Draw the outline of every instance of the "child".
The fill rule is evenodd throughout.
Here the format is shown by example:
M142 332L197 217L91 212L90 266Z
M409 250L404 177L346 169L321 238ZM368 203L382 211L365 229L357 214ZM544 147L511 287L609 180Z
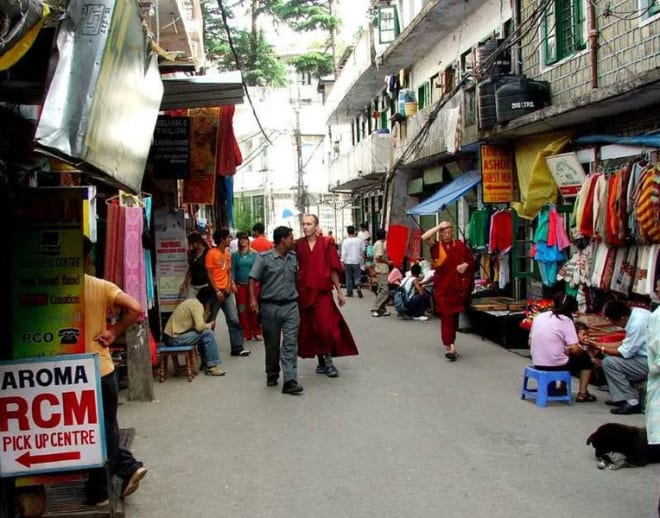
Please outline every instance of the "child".
M590 356L593 367L592 368L591 383L600 389L607 389L606 381L601 364L602 355L594 351L596 350L590 345L593 344L593 340L589 338L589 329L587 325L581 322L576 322L575 325L580 347Z

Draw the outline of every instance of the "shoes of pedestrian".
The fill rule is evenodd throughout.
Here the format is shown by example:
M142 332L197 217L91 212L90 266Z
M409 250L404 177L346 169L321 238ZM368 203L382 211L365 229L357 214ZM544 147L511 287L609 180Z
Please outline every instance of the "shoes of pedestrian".
M626 402L625 400L620 401L606 400L605 403L605 405L617 407L619 407L623 406Z
M384 310L380 312L381 316L389 316L392 314L386 310Z
M278 378L274 377L268 377L267 380L266 385L269 387L273 387L278 385Z
M295 395L303 393L303 387L298 384L296 380L289 380L284 383L282 389L282 393L285 394Z
M372 311L371 314L372 317L380 317L381 315L381 313L377 311Z
M429 320L429 317L425 315L420 315L422 316L413 317L413 320L418 321L425 321Z
M315 369L316 374L327 374L327 367L328 366L319 364L318 366L317 364L316 371Z
M348 297L353 297L353 295L351 292L350 294L348 293L347 292L345 296Z
M329 377L331 378L335 378L339 376L339 372L337 368L333 365L328 365L326 368L325 374Z
M142 466L137 468L130 478L123 481L122 488L121 497L124 498L134 493L139 487L141 481L147 473L147 469Z
M398 312L397 317L403 320L411 320L414 318L409 315L403 313L399 313Z
M621 415L642 414L643 412L642 405L638 403L637 405L631 405L626 401L623 405L619 407L613 408L610 410L610 414Z
M251 354L251 350L245 349L240 350L242 351L232 352L231 351L231 356L246 357L250 355Z
M204 371L206 375L213 376L224 376L226 373L226 371L222 370L218 365L208 368Z
M363 298L363 294L360 288L359 290L358 288L357 292L358 298Z
M596 402L597 400L596 396L590 394L588 391L583 393L578 392L576 396L575 401L578 403L592 402Z

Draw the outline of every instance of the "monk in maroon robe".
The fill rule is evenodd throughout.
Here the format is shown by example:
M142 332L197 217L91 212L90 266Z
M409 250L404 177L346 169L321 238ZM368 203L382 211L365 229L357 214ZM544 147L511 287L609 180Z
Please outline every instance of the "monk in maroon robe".
M336 289L338 302L341 307L346 303L339 281L339 273L342 269L336 247L325 237L319 235L318 218L314 215L303 215L303 232L305 237L298 240L295 247L299 265L298 280L300 319L300 326L298 338L298 355L302 358L317 357L319 363L316 370L317 374L325 374L330 377L337 377L339 373L332 361L332 357L353 355L357 355L358 351L350 330L333 299L332 290Z
M455 361L458 356L455 344L458 327L459 314L464 311L467 302L474 286L475 261L471 249L461 241L453 239L453 227L450 222L444 221L435 227L422 234L422 240L431 246L432 267L434 268L433 283L433 295L435 310L441 319L441 336L442 342L446 349L445 357L451 361ZM440 232L440 241L436 241L436 232Z

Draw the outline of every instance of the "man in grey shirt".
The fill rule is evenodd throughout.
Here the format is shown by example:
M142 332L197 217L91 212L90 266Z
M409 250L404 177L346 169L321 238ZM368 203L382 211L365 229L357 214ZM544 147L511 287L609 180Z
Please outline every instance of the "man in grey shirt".
M294 395L303 393L303 387L297 383L297 341L300 322L298 303L298 293L296 285L298 266L297 256L293 251L294 241L292 228L281 226L275 229L273 235L274 248L258 254L249 274L249 294L251 310L259 312L260 316L265 347L265 361L267 380L267 386L277 386L280 372L280 363L284 381L281 393ZM260 285L259 301L257 299L257 284Z

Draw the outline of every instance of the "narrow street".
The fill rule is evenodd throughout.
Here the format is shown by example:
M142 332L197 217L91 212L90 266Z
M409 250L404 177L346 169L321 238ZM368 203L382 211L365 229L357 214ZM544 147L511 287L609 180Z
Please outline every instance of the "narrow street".
M168 517L314 518L551 517L646 518L654 516L659 474L658 465L616 470L598 470L591 446L586 446L586 438L599 425L612 421L644 426L643 416L611 416L604 402L608 394L594 390L598 403L566 405L554 402L545 410L519 398L523 370L530 360L472 334L460 334L457 346L462 356L456 363L448 363L439 344L439 321L402 321L393 316L374 319L368 314L372 295L368 292L364 299L348 299L344 311L360 348L361 356L336 360L341 375L336 380L314 374L315 360L299 361L299 375L305 392L301 397L282 395L279 388L266 388L262 343L248 342L254 353L248 358L230 357L224 327L221 347L226 376L222 378L199 376L190 384L183 376L156 383L157 402L127 402L120 407L120 426L136 428L132 449L150 470L137 493L126 499L125 516Z

